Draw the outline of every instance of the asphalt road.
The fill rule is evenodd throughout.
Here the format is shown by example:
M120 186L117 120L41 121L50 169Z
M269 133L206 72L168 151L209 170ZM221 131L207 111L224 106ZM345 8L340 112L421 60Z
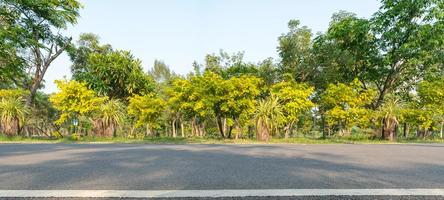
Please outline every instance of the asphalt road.
M444 145L324 145L142 145L90 144L0 144L0 190L64 190L68 189L85 190L201 190L224 189L314 189L318 188L337 189L390 188L444 188Z

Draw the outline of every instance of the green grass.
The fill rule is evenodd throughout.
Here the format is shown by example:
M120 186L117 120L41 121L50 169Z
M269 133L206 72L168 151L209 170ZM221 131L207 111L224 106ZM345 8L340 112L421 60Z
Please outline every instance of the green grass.
M182 138L160 137L149 137L142 139L134 139L121 137L111 138L83 137L78 140L74 140L68 137L58 139L42 138L31 138L16 136L18 137L7 137L3 135L0 135L0 143L105 143L128 144L264 144L264 142L260 142L253 139L240 139L236 140L232 139L198 138ZM268 144L382 144L415 143L444 143L444 140L438 138L432 139L402 138L398 138L397 142L393 142L376 139L371 139L365 136L355 135L356 136L342 137L334 137L326 139L309 137L298 137L286 139L282 139L274 138L269 141Z

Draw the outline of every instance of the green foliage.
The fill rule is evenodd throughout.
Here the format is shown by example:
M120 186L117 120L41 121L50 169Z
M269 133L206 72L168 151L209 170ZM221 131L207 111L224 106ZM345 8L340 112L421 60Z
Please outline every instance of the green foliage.
M77 80L81 79L81 76L85 73L83 72L88 72L89 65L88 61L90 54L95 53L104 54L111 53L112 49L111 45L105 44L106 45L101 45L99 40L99 36L92 33L84 33L79 36L79 40L77 41L77 45L71 45L67 50L68 53L72 62L71 70L73 75L73 79Z
M10 55L12 59L7 61L7 69L14 69L10 71L6 70L11 74L16 76L26 74L25 79L32 77L31 81L25 83L23 87L31 90L27 99L27 105L30 106L34 99L38 89L41 86L45 73L54 60L68 47L71 39L60 34L61 30L65 29L71 24L75 24L79 15L79 11L82 6L77 0L40 0L36 1L10 0L4 0L0 2L0 12L2 28L0 28L0 41L2 41L0 53L0 62L5 55ZM25 82L17 77L12 80L17 87L19 81ZM30 70L25 71L25 66Z
M129 97L136 94L141 95L146 94L154 90L154 86L153 81L148 75L143 72L140 60L136 59L127 51L114 51L107 53L91 53L88 58L87 65L82 71L75 75L76 80L85 82L88 86L100 95L107 96L111 98L119 98L125 100Z
M404 0L381 0L382 5L378 12L376 12L372 20L371 18L373 30L377 36L377 46L381 53L381 63L374 64L375 70L377 77L375 83L378 87L379 95L375 105L378 106L384 101L384 97L389 93L401 89L408 90L417 83L420 79L412 77L421 77L424 70L428 70L433 62L428 62L436 52L435 49L441 49L443 38L442 36L444 31L443 27L444 17L442 14L444 11L444 2L435 0L420 0L416 1Z
M280 36L278 40L279 40L278 52L282 60L281 65L280 72L282 76L289 76L295 80L302 82L307 81L314 71L312 65L313 60L312 51L312 32L308 27L304 26L300 27L300 22L297 20L291 20L288 24L289 32Z
M148 72L153 79L159 84L163 83L167 83L177 76L164 62L159 60L155 60L153 68Z
M256 134L256 138L261 141L268 141L274 129L278 127L282 123L284 118L283 111L282 107L279 102L279 99L274 96L272 96L265 100L260 100L257 106L257 109L255 113L254 118L256 122L256 127L257 131Z
M107 126L111 124L119 125L123 123L125 116L125 108L124 104L120 101L118 100L112 99L105 102L105 103L100 106L97 117L101 118L106 127Z
M325 89L329 83L347 83L352 82L355 78L365 83L373 82L380 78L374 68L378 61L378 52L376 47L377 41L371 30L371 23L369 20L356 17L353 13L342 11L333 15L330 25L326 33L316 37L314 41L314 55L316 59L316 66L320 66L317 70L318 75L314 79L315 84L318 89Z
M126 116L125 105L119 100L115 99L111 99L100 105L99 109L95 112L94 121L95 131L94 129L94 134L102 136L111 136L116 133L116 129L124 123Z
M2 98L0 101L0 132L3 132L9 136L16 135L19 133L21 125L23 125L25 120L25 117L28 112L24 104L23 98L19 97L13 97L9 98Z

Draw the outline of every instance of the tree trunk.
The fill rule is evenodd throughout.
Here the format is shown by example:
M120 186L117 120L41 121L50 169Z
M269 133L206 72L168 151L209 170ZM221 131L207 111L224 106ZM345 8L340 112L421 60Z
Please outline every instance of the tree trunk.
M223 118L223 130L224 134L226 134L228 129L227 124L227 119L225 118ZM226 135L225 136L226 138Z
M183 121L182 119L180 120L181 124L181 136L184 137L185 137L185 133Z
M18 135L18 134L20 127L19 120L16 118L15 118L10 121L8 121L4 120L2 124L3 124L0 131L2 131L8 136L14 136Z
M406 138L407 138L408 131L408 127L407 123L404 123L403 132L403 137Z
M270 134L269 130L266 123L261 120L258 120L256 124L257 132L257 140L261 141L265 141L268 142Z
M219 116L218 115L216 119L218 127L218 128L222 138L225 138L224 127L224 125L221 117Z
M203 123L202 126L202 137L205 137L206 135L206 123Z
M146 128L146 135L144 136L152 136L152 132L151 129L147 123Z
M175 139L177 135L176 134L176 119L174 119L172 123L172 134Z
M194 137L196 132L195 127L196 123L195 125L196 121L195 123L195 118L192 118L191 125L191 136Z
M293 125L293 122L291 122L284 128L285 130L285 134L284 138L287 139L288 139Z
M326 129L324 117L322 116L321 117L322 134L322 138L324 138L325 139L327 135L326 132L326 130L324 129Z
M443 133L444 125L444 121L442 121L441 124L440 137L442 140L443 138Z
M398 130L398 126L396 123L393 128L391 125L390 130L390 141L396 141L397 134Z
M381 128L382 129L381 132L381 139L385 139L385 129L384 131L386 123L385 122L385 118L383 118Z
M237 124L236 127L236 132L235 139L237 140L239 137L239 135L242 135L242 128L239 121L235 124Z
M43 78L44 74L41 75L36 72L36 74L33 79L31 86L29 88L30 93L29 94L26 100L26 101L25 105L30 108L35 98L36 93L42 80L42 76ZM38 69L42 68L40 67L36 68Z

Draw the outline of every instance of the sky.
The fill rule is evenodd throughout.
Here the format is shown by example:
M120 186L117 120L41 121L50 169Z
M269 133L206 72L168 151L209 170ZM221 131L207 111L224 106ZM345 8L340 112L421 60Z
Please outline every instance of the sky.
M77 40L80 33L93 33L99 35L102 44L111 44L114 49L128 50L132 52L134 56L142 60L143 67L146 71L152 67L155 59L164 61L171 69L180 74L186 74L192 70L192 61L202 63L206 54L217 53L222 49L228 53L245 52L245 61L250 62L258 62L270 57L278 59L276 48L278 44L277 38L288 30L287 24L290 19L299 19L302 25L308 26L314 33L324 32L327 28L333 13L344 10L356 13L360 17L370 18L380 5L378 0L80 0L84 7L81 11L78 23L68 28L65 33ZM45 77L45 85L44 92L49 93L57 91L53 80L71 77L70 69L71 63L67 55L63 54L52 64Z

